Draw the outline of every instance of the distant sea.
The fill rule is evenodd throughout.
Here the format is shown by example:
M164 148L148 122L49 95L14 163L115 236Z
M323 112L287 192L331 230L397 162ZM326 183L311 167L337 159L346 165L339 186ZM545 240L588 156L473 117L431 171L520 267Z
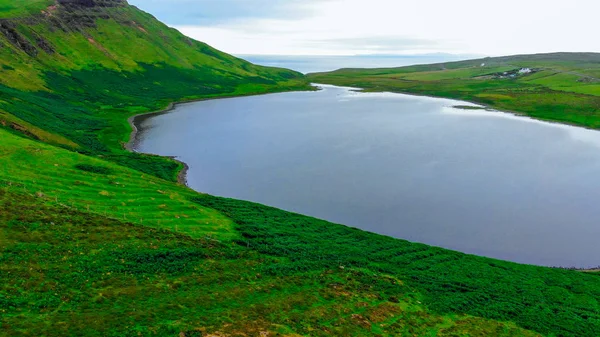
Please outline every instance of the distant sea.
M437 54L426 54L422 55L370 55L348 56L299 56L277 55L236 55L258 65L287 68L306 73L330 71L336 70L342 68L378 68L397 67L421 64L427 64L456 61L483 57L480 55Z

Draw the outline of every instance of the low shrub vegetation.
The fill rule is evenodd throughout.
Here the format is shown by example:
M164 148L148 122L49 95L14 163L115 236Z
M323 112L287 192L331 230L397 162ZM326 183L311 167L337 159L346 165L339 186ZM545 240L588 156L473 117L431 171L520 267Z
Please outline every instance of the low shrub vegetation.
M75 168L79 170L98 174L107 175L111 174L114 172L112 170L106 167L86 164L78 164L74 166L76 167Z

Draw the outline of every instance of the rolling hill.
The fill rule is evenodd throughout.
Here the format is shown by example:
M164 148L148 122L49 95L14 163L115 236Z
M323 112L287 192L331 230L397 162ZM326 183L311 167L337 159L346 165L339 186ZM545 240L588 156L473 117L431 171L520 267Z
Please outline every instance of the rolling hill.
M182 165L167 158L131 153L123 149L131 133L128 117L162 108L175 101L308 89L308 79L293 71L253 65L190 39L122 0L0 0L0 283L0 336L473 336L591 336L600 335L600 274L514 264L395 239L256 204L197 193L175 182Z
M479 103L498 109L522 114L543 120L553 121L591 128L600 128L600 53L554 53L552 54L522 55L471 60L456 62L383 69L341 69L333 72L309 74L309 78L314 82L358 87L371 91L388 91L427 95L464 100Z

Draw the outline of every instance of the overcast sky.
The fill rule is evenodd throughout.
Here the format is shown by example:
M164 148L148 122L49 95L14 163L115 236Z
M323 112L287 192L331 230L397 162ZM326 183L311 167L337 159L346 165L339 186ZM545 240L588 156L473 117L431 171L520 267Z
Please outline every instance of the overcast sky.
M600 12L600 0L504 0L500 1L478 0L239 0L128 0L132 4L151 13L164 22L191 37L233 54L314 55L393 54L446 53L496 55L561 51L600 51L598 16Z

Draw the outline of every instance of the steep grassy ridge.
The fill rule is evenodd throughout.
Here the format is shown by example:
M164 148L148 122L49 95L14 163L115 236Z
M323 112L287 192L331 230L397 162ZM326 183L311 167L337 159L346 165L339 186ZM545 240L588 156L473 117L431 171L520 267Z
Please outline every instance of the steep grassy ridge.
M145 157L123 151L122 144L128 141L130 128L126 121L133 114L161 109L173 101L250 94L308 88L301 74L284 69L260 67L216 50L203 43L195 41L164 25L150 15L130 6L124 0L60 0L56 2L40 1L21 1L19 5L7 0L0 0L0 8L7 8L0 18L0 125L52 144L74 149L90 155L100 155L115 162L167 179L174 180L179 165L168 159Z
M593 128L600 128L600 54L590 53L558 53L552 54L528 55L482 59L448 63L383 69L342 69L334 72L310 74L309 78L315 82L359 87L371 91L385 91L413 93L465 100L481 103L499 109L517 112L539 119L566 123ZM519 70L529 68L533 72L520 74Z

